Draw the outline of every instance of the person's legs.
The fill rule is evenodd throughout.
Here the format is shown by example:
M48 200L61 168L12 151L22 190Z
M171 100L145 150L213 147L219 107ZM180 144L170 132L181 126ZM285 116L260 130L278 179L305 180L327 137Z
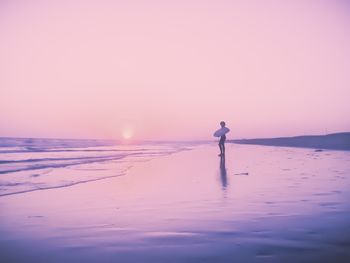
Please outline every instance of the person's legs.
M224 155L225 153L225 145L224 147L225 138L223 137L221 137L219 141L220 155Z
M225 155L225 145L226 137L227 136L223 135L220 140L222 152L222 155Z
M218 146L219 144L220 154L224 154L223 153L222 143L220 139Z
M225 144L226 136L224 135L220 137L219 144L220 152L220 156L223 156L225 153L225 147L224 142Z

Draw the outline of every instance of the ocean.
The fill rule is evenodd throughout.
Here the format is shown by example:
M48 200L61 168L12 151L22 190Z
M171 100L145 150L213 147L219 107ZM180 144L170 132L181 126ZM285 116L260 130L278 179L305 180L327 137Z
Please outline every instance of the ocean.
M191 149L195 143L167 142L143 142L128 144L110 140L90 140L68 139L23 138L12 138L0 137L0 196L8 195L53 188L66 187L81 183L87 182L125 175L127 170L131 168L134 163L146 161L159 156L167 155L181 151Z

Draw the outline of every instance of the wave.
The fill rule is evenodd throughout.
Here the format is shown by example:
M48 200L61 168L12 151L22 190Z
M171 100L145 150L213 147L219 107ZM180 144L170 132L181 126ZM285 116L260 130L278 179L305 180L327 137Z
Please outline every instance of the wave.
M1 155L0 164L0 196L10 195L55 188L72 186L78 184L125 175L127 170L131 168L135 163L140 162L147 161L153 158L191 149L193 145L184 143L144 143L129 145L122 145L109 141L87 140L42 139L8 138L0 138L0 151Z
M26 190L1 193L0 192L0 196L8 196L10 195L21 194L36 191L53 189L60 188L68 187L73 186L79 184L87 183L102 180L117 177L124 175L125 174L121 174L119 175L114 175L103 177L87 180L83 180L70 183L68 183L60 185L53 185L45 187L41 187L32 189L28 189Z

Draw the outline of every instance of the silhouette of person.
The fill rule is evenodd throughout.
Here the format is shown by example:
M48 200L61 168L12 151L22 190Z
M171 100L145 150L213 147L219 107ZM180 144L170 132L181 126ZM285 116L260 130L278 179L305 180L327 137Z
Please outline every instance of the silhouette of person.
M224 156L225 154L225 146L226 136L225 134L221 136L219 142L220 153L219 156ZM226 122L222 121L221 120L220 125L223 129L224 128L226 124L224 123Z

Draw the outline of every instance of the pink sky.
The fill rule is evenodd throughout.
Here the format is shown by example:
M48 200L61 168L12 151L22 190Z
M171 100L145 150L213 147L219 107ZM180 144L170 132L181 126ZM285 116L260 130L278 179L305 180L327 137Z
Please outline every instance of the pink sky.
M132 133L136 139L211 139L221 120L225 120L231 131L229 138L243 138L285 136L304 134L319 134L350 130L349 114L350 110L350 5L344 1L217 1L84 1L30 1L2 0L0 4L0 136L86 138L98 138L119 139L122 133Z

